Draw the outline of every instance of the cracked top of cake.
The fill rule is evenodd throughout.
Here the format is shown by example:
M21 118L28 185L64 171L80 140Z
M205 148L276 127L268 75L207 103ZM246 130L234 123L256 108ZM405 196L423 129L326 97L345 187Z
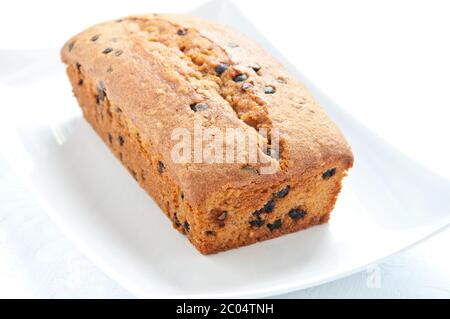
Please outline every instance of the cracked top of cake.
M60 51L65 63L80 66L101 87L100 94L106 94L111 103L119 107L139 131L143 146L150 145L159 152L166 170L184 191L186 197L194 204L201 205L218 194L234 192L233 196L238 197L245 192L277 187L286 181L305 179L322 167L324 172L338 162L342 168L351 168L353 161L351 150L341 133L304 86L293 77L270 54L249 38L224 26L187 15L150 14L141 16L133 16L96 25L71 38ZM247 134L248 141L259 141L258 161L252 162L246 149L235 149L236 154L240 152L245 161L238 163L212 163L205 158L196 162L193 148L191 161L176 163L171 158L174 147L179 141L172 138L174 130L178 128L186 129L194 136L196 123L205 129L210 128L221 130L238 128ZM274 140L272 133L275 127L279 133L277 140L278 150L275 155L271 151ZM275 169L269 174L260 174L265 166L271 166ZM202 146L207 147L208 141L202 140ZM268 134L261 134L261 129L266 129Z

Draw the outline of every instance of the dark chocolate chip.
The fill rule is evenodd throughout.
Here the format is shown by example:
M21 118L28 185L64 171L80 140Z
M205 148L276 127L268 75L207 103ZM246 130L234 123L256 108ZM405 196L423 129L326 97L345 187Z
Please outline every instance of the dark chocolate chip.
M158 170L161 175L165 170L165 165L160 161L158 161Z
M204 103L197 103L195 104L191 104L190 107L194 112L200 111L204 111L208 109L208 104Z
M181 226L181 224L177 216L177 213L174 213L174 222L177 227Z
M96 86L97 92L96 100L97 104L100 104L101 101L102 103L106 95L106 90L102 81L99 81Z
M267 155L277 160L279 159L279 154L277 154L276 150L274 150L269 147L267 147L266 150L266 155Z
M112 144L113 140L113 135L112 137L111 133L108 133L108 139L110 144Z
M220 215L217 216L217 218L219 221L223 221L227 218L228 214L228 212L227 211L223 211Z
M275 194L276 197L280 198L284 198L288 194L290 190L290 186L288 185Z
M291 209L288 214L290 218L292 218L294 220L302 219L306 216L307 212L304 209L294 208L295 209Z
M246 83L243 83L242 88L244 91L248 90L254 86L250 83L248 82L244 82Z
M104 54L108 54L114 50L111 48L106 48L101 52Z
M235 82L242 82L244 81L249 77L245 74L239 74L235 76L234 75L233 80Z
M270 200L266 203L262 209L262 211L268 213L272 212L275 206L275 201L272 199Z
M211 230L207 230L206 232L205 230L205 234L208 236L215 236L216 234L216 232Z
M81 64L77 62L76 64L76 68L78 72L81 72Z
M282 225L282 223L280 219L275 220L273 223L271 223L267 224L267 228L268 227L270 231L272 231L281 227Z
M328 179L332 177L336 172L336 168L331 168L333 169L329 169L322 174L323 179Z
M97 35L92 36L90 40L90 41L94 42L97 41L100 35L97 34Z
M183 28L184 29L179 29L177 32L177 33L179 36L183 36L187 34L187 29Z
M68 50L69 52L72 51L72 50L74 46L76 41L72 41L72 42L68 44Z
M123 51L121 50L116 50L114 54L116 55L114 56L119 56L123 54Z
M184 198L184 193L182 192L180 198L181 196L182 201Z
M189 233L190 227L190 226L188 222L186 220L183 225L183 226L187 233L188 231Z
M265 221L260 219L255 219L257 220L252 220L249 222L252 227L257 228L261 227L262 226L265 224Z
M254 63L249 66L256 72L258 72L261 68L261 67L258 63Z
M273 86L265 86L264 89L264 93L267 94L273 94L277 91L276 90Z
M121 136L118 137L118 138L120 146L123 146L125 142L124 138Z
M215 68L215 71L217 75L221 75L223 73L229 68L229 64L223 63L218 64Z
M263 212L263 210L261 209L259 210L257 210L252 213L252 215L258 219L261 219L261 216L260 216Z
M83 85L84 82L83 79L79 79L78 84L79 86Z

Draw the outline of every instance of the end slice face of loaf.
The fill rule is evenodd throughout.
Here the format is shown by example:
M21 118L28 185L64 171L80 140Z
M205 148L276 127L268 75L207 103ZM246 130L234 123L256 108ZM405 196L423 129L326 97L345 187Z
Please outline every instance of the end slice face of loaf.
M184 233L200 252L208 254L250 244L300 230L327 221L341 188L341 181L353 163L353 156L350 148L339 130L317 103L305 87L294 78L268 53L248 38L223 26L190 16L152 14L131 17L95 25L72 38L62 48L61 53L75 95L86 119L137 181L154 199L180 232ZM182 162L173 160L173 150L181 140L172 138L174 131L181 128L193 137L197 126L203 129L211 129L222 132L229 128L238 129L246 134L249 143L259 143L256 162L250 160L250 152L234 147L234 162L210 161L211 154L201 153L201 160L196 160L193 149L190 159ZM276 157L269 151L274 144L274 129L279 133ZM206 147L209 141L201 140L200 145ZM273 167L269 174L264 172L265 167Z

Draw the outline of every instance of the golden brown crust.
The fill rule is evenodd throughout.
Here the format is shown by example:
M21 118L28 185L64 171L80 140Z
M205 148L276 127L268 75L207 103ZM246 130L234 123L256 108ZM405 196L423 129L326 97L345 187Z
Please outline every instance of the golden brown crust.
M184 221L189 221L188 237L202 253L215 252L274 237L325 221L335 203L341 180L353 163L351 150L339 130L324 112L303 85L297 81L265 51L244 36L219 25L189 16L173 15L149 15L128 18L96 25L69 40L61 50L62 59L68 66L68 72L76 95L87 119L134 175L151 177L137 180L155 199L182 232ZM200 121L204 127L229 128L241 128L255 140L261 140L270 145L272 136L265 138L258 133L259 128L279 128L281 135L281 151L279 161L263 154L277 169L274 174L257 174L263 163L242 164L174 163L171 159L171 151L176 142L169 137L175 128L186 128L193 134L193 120ZM279 191L288 184L292 193L285 199L278 199L276 209L265 217L265 227L249 228L249 214L260 209ZM308 206L308 216L294 222L287 217L290 209ZM246 74L250 89L242 90L242 83L232 80L238 74ZM204 112L192 112L191 105L204 101L210 107ZM337 172L328 180L323 180L322 173L334 167ZM115 134L113 140L126 137L128 142L117 144L109 143L109 134ZM226 227L222 221L217 222L217 212L228 212ZM280 218L284 226L271 230L266 226ZM230 66L222 73L217 75L216 66L223 63ZM157 172L160 161L164 168L164 175ZM267 86L275 89L273 95L265 92ZM157 194L155 187L163 191Z

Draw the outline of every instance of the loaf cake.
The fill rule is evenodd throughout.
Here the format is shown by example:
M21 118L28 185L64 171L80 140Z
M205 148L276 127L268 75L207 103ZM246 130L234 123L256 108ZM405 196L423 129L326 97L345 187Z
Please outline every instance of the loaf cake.
M224 26L188 15L151 14L129 17L96 25L71 38L60 51L76 98L86 119L114 154L147 193L151 195L171 221L176 229L185 235L202 254L210 254L258 242L327 222L341 188L341 181L353 164L353 156L350 147L339 130L304 86L267 52L247 37ZM244 134L248 145L256 146L255 153L245 147L239 147L228 138L219 139L218 145L231 152L227 160L218 160L226 152L209 147L212 140L230 128ZM215 132L207 138L196 138L190 141L201 149L187 150L180 161L175 150L182 139L173 132L183 132L194 137L198 128Z

